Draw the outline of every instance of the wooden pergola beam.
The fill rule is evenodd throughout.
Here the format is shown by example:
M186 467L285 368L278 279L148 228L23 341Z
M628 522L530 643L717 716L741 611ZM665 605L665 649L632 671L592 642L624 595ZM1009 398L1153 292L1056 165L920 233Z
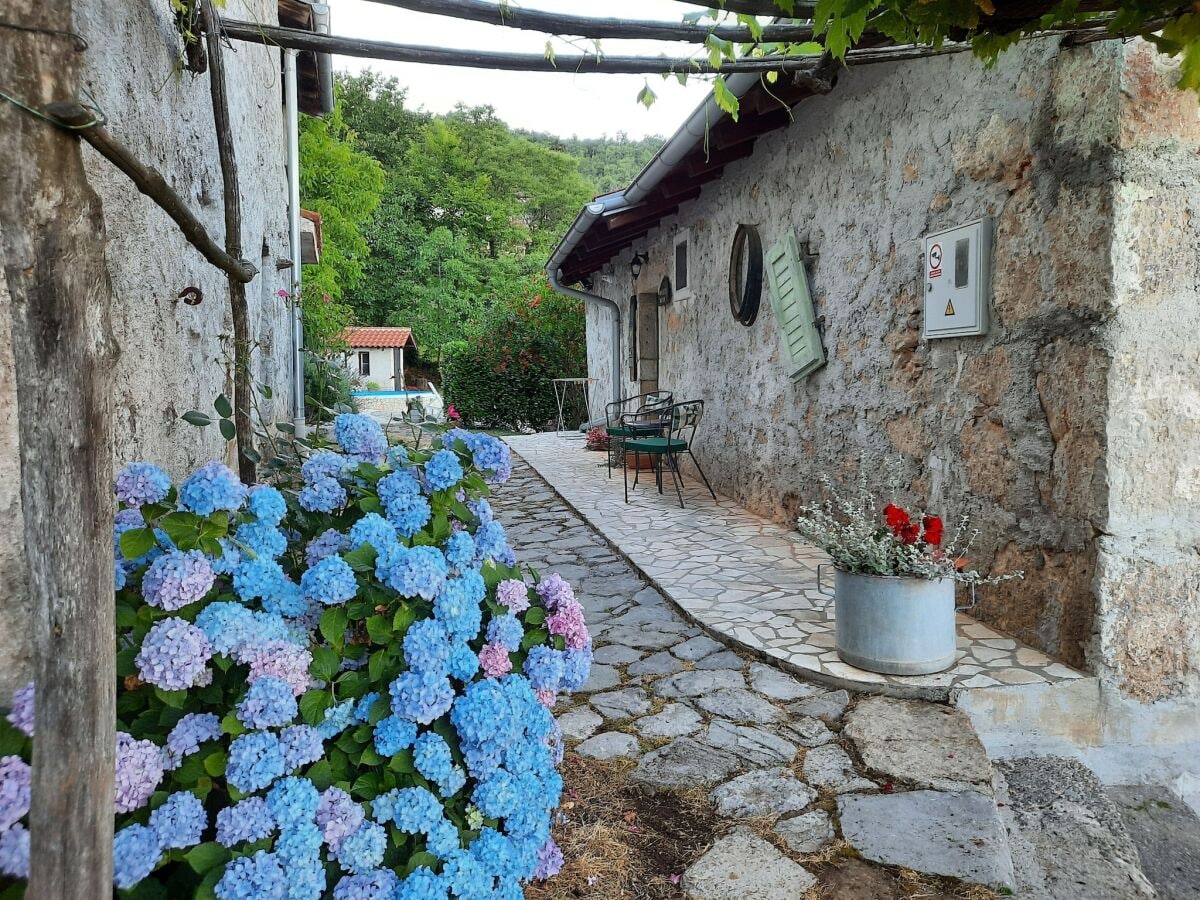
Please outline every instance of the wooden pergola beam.
M712 0L708 3L703 0L678 0L692 7L719 9L730 12L759 16L790 16L794 18L809 19L813 17L816 4L798 0L793 4L790 12L773 0Z
M710 35L726 40L742 43L758 41L785 43L811 40L813 34L811 26L795 24L765 25L757 37L748 27L714 22L707 24L678 23L568 15L545 11L496 4L479 0L367 0L375 3L418 12L554 35L567 35L593 39L642 39L702 43Z

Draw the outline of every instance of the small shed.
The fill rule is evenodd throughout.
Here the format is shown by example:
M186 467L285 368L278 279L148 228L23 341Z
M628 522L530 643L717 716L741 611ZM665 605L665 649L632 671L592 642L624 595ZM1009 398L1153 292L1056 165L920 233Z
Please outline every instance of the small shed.
M352 376L363 386L378 385L378 390L405 390L405 350L418 351L410 327L354 327L346 330L345 337L348 347L346 365Z

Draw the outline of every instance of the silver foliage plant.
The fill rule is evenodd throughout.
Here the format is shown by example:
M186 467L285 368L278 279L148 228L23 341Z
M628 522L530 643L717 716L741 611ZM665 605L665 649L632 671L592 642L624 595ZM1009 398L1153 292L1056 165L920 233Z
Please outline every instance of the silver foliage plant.
M923 526L916 540L906 541L889 526L879 500L867 486L865 470L852 491L840 491L826 475L819 478L826 498L799 508L797 530L806 541L827 553L837 568L851 574L910 577L932 580L947 578L969 585L988 585L1024 577L1020 571L999 575L986 576L966 566L968 552L980 530L971 528L968 517L962 516L947 539L926 540ZM914 517L913 521L919 524L924 517Z

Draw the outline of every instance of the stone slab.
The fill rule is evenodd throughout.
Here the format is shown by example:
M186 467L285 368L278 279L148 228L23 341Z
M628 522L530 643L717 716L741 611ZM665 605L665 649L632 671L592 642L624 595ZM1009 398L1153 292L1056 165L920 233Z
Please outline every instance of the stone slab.
M674 647L671 651L682 660L694 662L723 649L725 645L705 635L700 635Z
M637 661L644 655L643 651L615 644L609 644L598 648L594 651L593 658L594 663L609 665L626 665Z
M593 695L590 699L591 704L605 719L612 720L624 719L641 715L649 711L651 704L646 692L640 688L632 687Z
M776 722L783 717L782 712L760 695L745 689L723 689L700 696L696 701L698 706L705 711L732 721L761 725Z
M695 733L703 726L703 719L694 709L682 703L671 703L664 707L659 713L643 717L635 722L635 727L642 736L650 738L673 738Z
M781 767L754 771L737 777L715 789L711 795L715 808L720 815L735 818L755 818L769 816L781 816L802 811L817 798L816 792L799 780L791 770Z
M782 819L776 823L773 830L782 838L792 852L800 854L810 854L818 852L835 839L835 833L828 813L823 810L814 810L794 817Z
M843 838L866 858L881 863L998 887L1013 887L1013 873L1006 835L993 800L975 791L955 793L921 790L902 793L869 795L855 794L839 797L838 808Z
M876 787L874 783L857 775L852 762L844 749L836 744L831 743L808 750L804 758L803 771L805 780L817 788L835 793L843 793L868 789Z
M985 751L968 718L961 710L939 704L877 696L865 698L846 716L843 734L852 740L867 768L891 780L946 791L977 790L991 795L992 768Z
M830 721L839 719L845 710L849 702L849 695L847 691L839 689L822 693L812 697L790 704L787 708L801 716L815 716Z
M680 660L666 651L659 651L628 666L627 671L630 675L637 676L673 674L682 670L683 664Z
M590 693L609 690L618 686L621 682L620 672L612 666L604 665L593 665L590 671L588 680L582 688L580 693Z
M1126 829L1139 852L1141 869L1158 893L1160 900L1192 900L1200 896L1200 819L1179 797L1162 787L1149 785L1109 786L1106 793L1119 810Z
M744 663L741 657L732 651L726 650L701 659L695 664L697 669L702 670L740 670Z
M682 880L684 895L691 900L797 900L816 883L816 879L803 867L786 857L773 846L747 829L739 829L717 841L703 856L684 872Z
M577 740L585 740L589 737L599 728L603 721L602 717L586 707L581 707L566 712L556 718L565 737Z
M651 688L654 693L664 698L697 697L707 695L719 690L745 687L745 680L740 671L721 669L713 671L691 671L679 673L656 681Z
M807 698L824 692L824 689L801 681L771 666L756 662L750 664L749 675L751 686L755 691L772 699L786 702Z
M740 765L739 761L733 753L688 737L682 737L663 747L645 754L630 776L633 780L657 788L690 788L698 786L709 787L722 781Z
M594 759L605 760L621 757L636 757L640 751L637 739L631 735L620 732L603 732L584 741L576 747L576 752Z
M742 762L761 766L789 764L798 750L795 745L773 733L753 726L741 725L719 719L713 721L704 732L700 740L711 746L732 754Z

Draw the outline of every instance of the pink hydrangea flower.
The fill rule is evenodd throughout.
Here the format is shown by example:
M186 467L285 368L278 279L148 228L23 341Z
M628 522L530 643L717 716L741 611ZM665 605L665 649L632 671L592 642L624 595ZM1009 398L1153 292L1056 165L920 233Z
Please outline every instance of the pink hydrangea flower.
M571 649L581 649L587 645L590 638L584 618L584 611L582 606L576 601L572 599L560 602L556 610L547 621L547 625L551 634L563 636L567 647Z
M540 689L535 691L536 699L544 706L548 709L553 709L557 699L556 692L546 689Z
M485 675L492 678L499 678L511 672L512 666L508 651L504 645L497 642L485 644L479 653L479 661Z
M512 579L500 581L496 591L496 600L507 607L514 614L519 614L529 608L530 604L528 597L528 587L523 581Z
M234 652L238 661L249 665L248 683L264 676L279 677L288 683L296 697L303 695L311 685L309 670L312 660L312 654L308 649L286 641L276 640L257 645L247 643Z

